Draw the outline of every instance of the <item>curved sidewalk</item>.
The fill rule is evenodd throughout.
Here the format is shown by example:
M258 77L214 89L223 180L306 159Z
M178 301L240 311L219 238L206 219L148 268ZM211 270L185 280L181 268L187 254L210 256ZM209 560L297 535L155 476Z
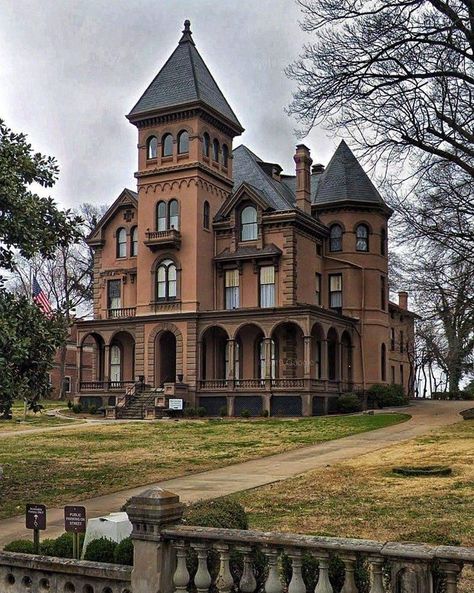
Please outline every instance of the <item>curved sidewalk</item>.
M292 477L319 467L349 459L414 438L430 431L435 428L451 424L461 420L458 412L473 406L468 402L420 401L406 408L396 410L409 413L413 416L406 422L388 427L297 449L283 453L204 472L184 476L153 484L144 484L139 487L93 498L83 501L69 500L69 504L86 505L88 518L95 517L119 510L128 498L150 487L160 487L179 494L182 501L187 502L213 498L253 488ZM31 538L31 532L24 528L24 515L0 521L0 550L6 543L19 538ZM63 532L63 508L49 508L48 513L48 528L42 537L53 537Z

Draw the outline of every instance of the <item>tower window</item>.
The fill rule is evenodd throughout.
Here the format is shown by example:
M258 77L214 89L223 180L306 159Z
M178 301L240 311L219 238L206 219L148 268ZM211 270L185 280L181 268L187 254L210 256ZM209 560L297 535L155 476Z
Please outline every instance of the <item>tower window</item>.
M138 227L136 226L132 228L131 233L131 256L137 256L138 254Z
M385 276L380 276L380 285L381 295L380 293L381 301L381 309L385 311L386 309L386 281Z
M173 261L168 259L161 262L157 269L157 300L166 300L175 299L177 294L177 271L176 266Z
M219 162L219 156L220 148L219 141L216 139L214 139L213 144L213 159L215 162Z
M223 165L226 169L228 166L229 154L229 150L227 145L225 144L223 144L222 149L222 157Z
M169 228L179 230L179 206L177 200L174 199L169 202Z
M173 152L173 139L171 134L165 134L162 139L162 156L165 157L172 156Z
M203 138L203 155L207 157L211 156L210 155L210 137L208 133L204 133Z
M330 229L330 237L329 248L330 252L335 252L342 251L342 227L338 224L333 224Z
M246 206L241 213L241 240L244 241L252 240L256 240L258 235L257 214L256 208L252 206Z
M189 135L187 131L184 130L179 133L178 138L178 153L181 154L188 153L189 151Z
M342 308L342 274L330 274L329 277L329 304L330 308L335 310L341 312Z
M210 206L208 201L205 201L203 207L203 228L209 230L210 226Z
M369 252L369 230L366 224L361 224L357 226L356 233L356 250L358 251Z
M380 254L384 256L386 255L387 234L386 230L387 229L383 228L381 229L380 242Z
M239 308L240 303L239 294L239 272L236 268L235 270L227 270L225 273L225 309L234 309Z
M123 258L127 256L127 238L126 231L124 228L120 228L117 232L117 257L122 258Z
M157 157L157 153L158 141L156 137L155 136L151 136L147 141L147 158L150 159L156 159Z
M157 222L156 227L158 231L163 231L167 229L167 213L166 202L160 201L157 205Z
M386 348L385 344L381 344L381 379L382 381L386 381Z

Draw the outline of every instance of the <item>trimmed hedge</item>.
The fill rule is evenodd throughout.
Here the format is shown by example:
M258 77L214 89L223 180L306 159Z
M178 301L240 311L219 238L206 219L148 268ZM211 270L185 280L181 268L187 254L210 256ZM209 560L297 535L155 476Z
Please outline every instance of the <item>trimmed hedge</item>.
M227 499L218 499L209 501L199 501L190 505L186 508L184 513L183 522L194 526L238 529L248 530L248 519L244 507L239 503L235 501Z
M408 397L405 394L402 386L397 384L386 385L382 384L374 384L369 388L368 393L370 399L380 408L391 406L404 406L408 405L409 401Z
M352 393L347 393L339 396L337 400L337 408L339 412L344 413L353 413L361 411L362 406L358 396Z
M133 566L133 557L134 549L132 539L128 537L119 542L116 546L114 553L114 561L116 564L127 565Z
M84 560L107 563L114 563L114 555L117 547L117 543L107 538L103 537L91 541L87 546L84 555Z
M30 540L18 539L20 540L15 540L11 542L4 547L4 551L28 554L34 554L33 546L33 542Z

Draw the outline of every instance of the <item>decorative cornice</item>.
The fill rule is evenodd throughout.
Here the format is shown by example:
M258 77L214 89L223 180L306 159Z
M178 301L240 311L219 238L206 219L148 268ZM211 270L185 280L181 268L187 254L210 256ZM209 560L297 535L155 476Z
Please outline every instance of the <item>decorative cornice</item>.
M175 164L164 167L158 167L153 169L138 171L133 175L138 179L143 179L149 177L154 177L176 172L179 171L188 171L194 169L196 169L209 175L227 185L233 188L233 181L232 179L221 174L210 167L199 161L191 161L193 162Z

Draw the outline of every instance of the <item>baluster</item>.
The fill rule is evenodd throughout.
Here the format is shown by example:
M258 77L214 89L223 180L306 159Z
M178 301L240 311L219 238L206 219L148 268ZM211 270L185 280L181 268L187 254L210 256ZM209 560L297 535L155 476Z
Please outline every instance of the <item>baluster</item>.
M384 593L383 577L382 572L382 567L384 562L383 558L379 557L370 557L369 560L371 568L371 573L372 577L371 581L371 585L369 593Z
M240 546L236 548L236 549L243 554L243 570L239 586L241 593L254 593L257 586L256 578L255 578L252 565L252 560L250 555L252 550L252 548L248 546Z
M456 593L457 591L458 578L463 568L462 564L453 563L449 562L440 562L440 570L444 575L446 579L446 593Z
M208 593L209 588L211 584L211 576L210 576L207 564L208 548L207 544L203 543L193 543L192 546L195 550L197 554L198 562L198 568L194 580L198 593Z
M186 546L183 540L175 543L174 547L176 550L176 554L177 560L176 569L173 578L173 582L175 586L175 593L186 593L190 577L186 564Z
M233 578L230 569L230 559L229 546L225 544L216 544L215 549L219 552L220 558L220 562L219 573L216 580L216 585L220 593L230 593L234 584Z
M282 585L279 574L277 565L279 553L278 550L267 548L263 551L268 560L269 568L268 576L265 583L265 593L282 593Z
M291 580L288 587L288 593L306 593L306 587L302 575L302 551L297 549L287 550L287 553L292 562L292 575Z
M358 593L354 575L355 571L355 567L356 557L351 555L345 555L341 558L344 564L345 570L345 575L344 584L341 590L341 593Z
M333 589L329 579L329 555L326 553L320 553L316 556L319 563L319 575L317 584L315 588L315 593L333 593Z

